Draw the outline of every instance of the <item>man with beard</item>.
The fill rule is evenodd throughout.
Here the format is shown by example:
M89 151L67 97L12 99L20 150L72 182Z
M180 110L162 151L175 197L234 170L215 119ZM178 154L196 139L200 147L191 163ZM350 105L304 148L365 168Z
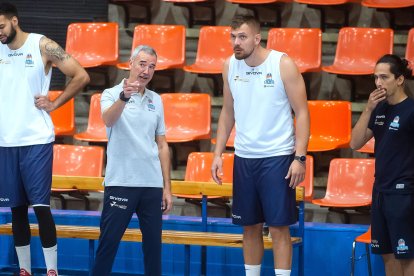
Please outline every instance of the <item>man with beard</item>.
M225 149L225 145L234 124L236 129L234 170L232 219L235 224L243 226L243 247L246 275L260 275L261 265L264 250L262 234L263 223L267 224L273 240L273 247L275 275L290 275L292 254L292 248L289 230L289 226L297 221L295 203L295 187L304 180L306 164L306 156L309 133L309 118L304 81L294 62L286 54L263 48L260 44L261 37L259 20L250 15L237 15L231 22L231 38L234 54L225 62L223 70L223 107L219 118L215 156L212 166L212 176L217 183L221 184L222 165L221 154ZM292 109L296 120L296 128L293 120Z
M55 224L50 209L50 192L51 188L54 133L53 125L49 113L67 102L89 82L89 76L83 68L55 42L42 35L24 32L20 29L17 9L13 4L1 1L0 6L0 155L0 207L11 207L13 236L20 268L20 275L31 275L30 240L31 236L28 217L28 206L32 205L38 221L41 242L43 249L47 271L47 275L57 275L57 249ZM66 76L72 78L61 95L52 103L47 96L51 79L52 63L56 65Z
M157 58L155 50L148 46L140 45L133 52L130 59L130 76L117 85L104 91L101 100L102 119L107 127L108 144L107 151L107 165L104 183L105 187L103 207L100 226L101 232L92 275L97 276L105 276L110 275L114 259L121 239L134 213L136 213L139 220L139 226L143 237L142 247L143 251L145 275L161 276L161 242L162 214L171 210L172 205L169 150L165 135L164 111L161 97L156 93L146 88L154 75Z

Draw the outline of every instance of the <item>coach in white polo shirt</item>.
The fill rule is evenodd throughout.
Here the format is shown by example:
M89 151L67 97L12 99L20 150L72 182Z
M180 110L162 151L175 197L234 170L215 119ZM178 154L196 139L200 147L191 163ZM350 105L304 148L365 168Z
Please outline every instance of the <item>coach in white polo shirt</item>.
M145 275L161 276L161 241L162 213L172 209L169 151L165 136L164 112L161 97L145 87L153 77L157 59L156 52L151 47L140 45L134 51L130 60L130 74L128 79L124 79L120 84L103 92L101 102L102 118L107 127L108 144L107 151L107 165L104 183L105 187L104 202L101 220L101 233L93 271L93 275L100 276L110 275L114 259L121 239L135 211L137 215L143 236L143 247Z

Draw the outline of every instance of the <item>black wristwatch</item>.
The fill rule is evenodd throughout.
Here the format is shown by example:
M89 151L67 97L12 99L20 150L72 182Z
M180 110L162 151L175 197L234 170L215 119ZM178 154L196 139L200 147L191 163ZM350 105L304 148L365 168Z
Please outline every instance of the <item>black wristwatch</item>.
M306 156L304 155L300 155L302 156L296 156L295 155L294 160L296 160L303 164L306 164Z
M121 91L119 95L119 98L121 101L128 102L130 98L126 98L124 94L124 91Z

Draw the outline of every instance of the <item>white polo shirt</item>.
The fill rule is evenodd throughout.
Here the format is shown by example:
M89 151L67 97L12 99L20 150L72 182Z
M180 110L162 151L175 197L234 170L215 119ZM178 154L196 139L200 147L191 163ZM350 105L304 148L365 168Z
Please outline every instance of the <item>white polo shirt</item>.
M146 89L144 94L133 94L127 103L120 117L113 126L107 129L108 142L107 151L107 163L105 177L105 186L144 187L163 187L163 180L158 148L155 137L159 135L165 135L165 128L163 106L161 98L158 94L150 90ZM102 112L109 108L113 103L119 99L119 95L122 90L122 82L113 88L104 90L101 97L101 108Z
M279 52L272 50L264 62L260 65L256 67L249 67L244 60L237 60L234 55L230 58L228 77L229 86L234 100L234 109L236 129L235 146L235 154L241 157L248 158L262 158L275 156L288 155L293 154L295 145L294 128L292 111L280 74L280 60L284 53Z

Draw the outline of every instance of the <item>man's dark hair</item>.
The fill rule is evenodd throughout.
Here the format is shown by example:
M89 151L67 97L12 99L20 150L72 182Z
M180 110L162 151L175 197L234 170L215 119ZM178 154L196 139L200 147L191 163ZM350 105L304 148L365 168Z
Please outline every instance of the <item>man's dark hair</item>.
M409 66L409 62L405 59L401 59L399 56L391 54L386 54L379 59L376 64L383 63L389 64L391 73L395 75L395 79L403 75L405 79L410 78L412 75L412 70Z
M235 30L241 27L241 25L246 24L257 31L257 33L260 33L260 21L255 17L251 15L247 14L238 14L240 15L235 15L232 20L230 25L231 29Z
M10 19L15 16L18 18L18 12L16 6L12 4L9 2L0 2L0 15L3 15Z

